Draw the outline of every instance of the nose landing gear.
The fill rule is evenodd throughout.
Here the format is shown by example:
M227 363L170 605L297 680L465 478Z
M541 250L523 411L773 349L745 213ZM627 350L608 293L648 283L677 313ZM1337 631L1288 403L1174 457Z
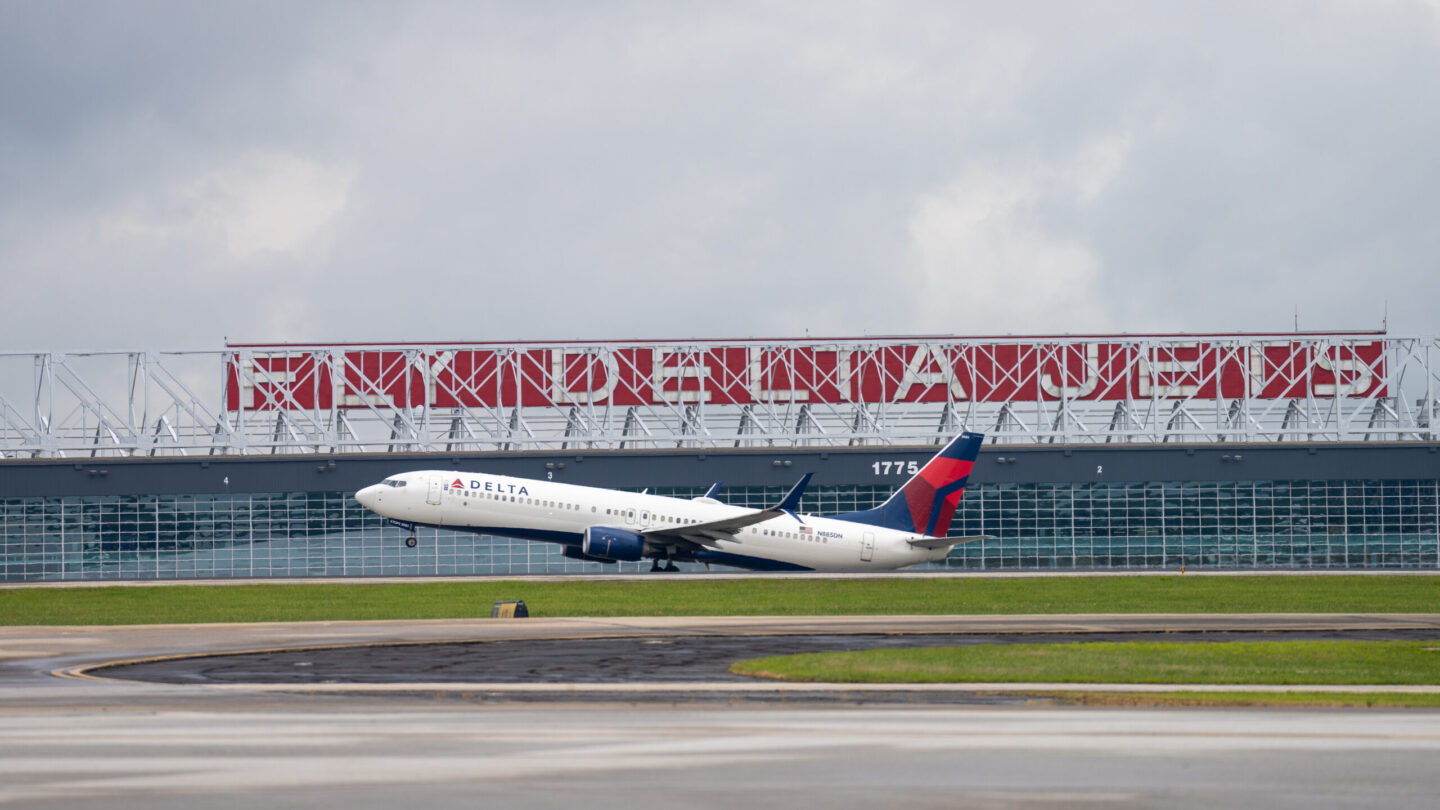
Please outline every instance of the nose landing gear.
M393 519L386 520L389 525L405 530L409 533L404 542L406 547L413 548L417 547L416 525L411 523Z

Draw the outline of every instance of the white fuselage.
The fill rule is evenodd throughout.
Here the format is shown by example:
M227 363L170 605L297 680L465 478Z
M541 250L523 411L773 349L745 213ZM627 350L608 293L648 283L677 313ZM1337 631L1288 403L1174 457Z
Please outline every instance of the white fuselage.
M430 470L405 473L386 479L403 485L379 484L361 490L355 497L364 506L388 518L407 523L576 545L588 526L605 526L638 533L712 522L757 511L708 499L691 500L479 473ZM891 570L946 558L950 548L929 549L908 544L917 534L825 517L781 515L734 531L734 538L706 539L715 556L697 555L693 558L749 568L804 569L835 572ZM676 541L663 535L646 535L647 540L662 548ZM693 556L678 548L672 556L683 561Z

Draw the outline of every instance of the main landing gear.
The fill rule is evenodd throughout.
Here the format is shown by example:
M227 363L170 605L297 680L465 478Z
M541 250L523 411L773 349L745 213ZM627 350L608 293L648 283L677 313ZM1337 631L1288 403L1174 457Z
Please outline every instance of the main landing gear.
M653 560L651 572L677 572L680 570L673 562L667 559L664 568L661 564L661 558L658 557Z

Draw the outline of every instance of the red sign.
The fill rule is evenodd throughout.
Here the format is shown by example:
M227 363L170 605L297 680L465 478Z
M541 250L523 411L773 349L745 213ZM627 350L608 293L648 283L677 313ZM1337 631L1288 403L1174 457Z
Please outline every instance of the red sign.
M320 347L248 350L229 355L226 406L231 410L427 407L435 408L592 405L637 406L694 403L705 404L1019 402L1071 400L1283 398L1385 396L1384 341L1261 340L1248 339L1147 342L1100 337L1094 341L969 343L699 345L695 347L600 345L547 348L467 347L448 349L424 346L371 349Z

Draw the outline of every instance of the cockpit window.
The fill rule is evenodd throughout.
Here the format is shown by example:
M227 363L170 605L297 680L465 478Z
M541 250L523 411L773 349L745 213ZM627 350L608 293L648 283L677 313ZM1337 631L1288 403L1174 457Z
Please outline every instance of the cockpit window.
M390 478L392 479L387 479L382 482L384 485L395 488L403 487L407 484L406 480Z

